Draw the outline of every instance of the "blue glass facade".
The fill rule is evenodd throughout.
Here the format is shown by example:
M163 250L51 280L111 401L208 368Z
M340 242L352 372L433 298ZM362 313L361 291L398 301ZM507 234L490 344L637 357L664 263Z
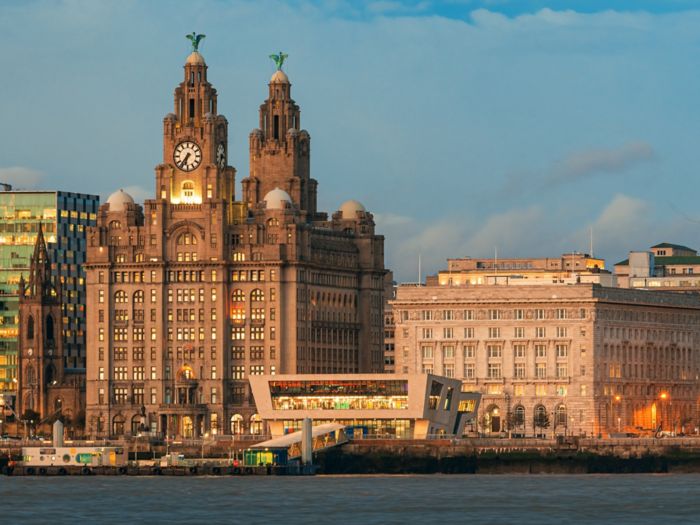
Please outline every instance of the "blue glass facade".
M85 368L85 294L83 265L86 252L86 227L95 225L99 196L58 191L0 191L0 393L14 393L17 368L18 334L18 297L17 292L20 276L27 277L38 229L41 222L51 257L53 270L61 281L63 300L63 330L66 368Z

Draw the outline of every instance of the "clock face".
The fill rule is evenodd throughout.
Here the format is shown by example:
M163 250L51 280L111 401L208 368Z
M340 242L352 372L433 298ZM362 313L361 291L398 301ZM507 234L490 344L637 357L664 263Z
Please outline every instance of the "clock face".
M33 352L33 350L34 349L30 348L27 350L27 354L30 356L32 356Z
M225 148L223 144L219 144L217 148L216 157L217 164L220 169L224 169L226 165L226 159Z
M177 145L174 152L174 161L178 168L187 172L191 171L197 168L201 162L202 158L201 148L195 143L191 141L184 141Z

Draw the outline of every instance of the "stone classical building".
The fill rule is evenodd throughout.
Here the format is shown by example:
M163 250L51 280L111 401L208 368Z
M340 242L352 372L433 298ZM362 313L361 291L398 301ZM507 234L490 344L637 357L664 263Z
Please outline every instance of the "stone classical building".
M512 285L571 284L579 282L592 282L610 286L614 286L614 276L605 269L605 260L583 253L573 252L563 254L558 257L534 258L476 258L468 257L448 259L447 269L439 271L436 275L427 277L426 285L482 285L505 284Z
M699 293L700 289L700 257L694 249L681 245L664 242L651 247L648 251L631 251L628 258L615 264L615 274L619 287L628 288Z
M461 379L465 391L481 391L483 396L478 423L481 431L488 434L526 436L547 434L604 435L619 431L693 430L700 422L698 411L700 360L700 298L678 294L608 288L593 284L512 286L399 286L393 306L396 323L396 373L432 373Z
M291 85L285 72L277 70L269 81L267 98L260 108L260 127L250 134L250 175L243 180L242 200L235 198L235 170L229 163L228 121L217 112L217 92L209 82L207 64L196 50L185 60L183 80L175 90L174 111L163 120L163 162L156 167L156 197L139 207L128 194L118 190L98 209L97 226L89 231L87 271L88 328L87 401L87 431L92 436L119 435L138 432L143 416L149 429L169 435L191 436L261 430L247 380L250 375L286 373L340 373L381 372L383 365L383 237L375 234L374 218L358 201L347 201L330 217L317 210L317 182L310 177L310 136L301 126L299 106L291 99Z

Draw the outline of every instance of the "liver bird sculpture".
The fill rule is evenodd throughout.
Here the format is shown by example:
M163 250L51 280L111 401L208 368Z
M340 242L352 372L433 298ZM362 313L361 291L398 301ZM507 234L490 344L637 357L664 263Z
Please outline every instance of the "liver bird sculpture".
M275 62L275 63L277 67L277 70L281 70L284 62L288 56L288 54L284 54L281 50L278 54L272 54L268 56Z
M203 34L199 34L199 35L194 32L190 33L192 34L188 34L187 33L186 38L190 40L192 44L192 48L193 52L197 52L198 51L198 47L201 41L202 40L207 36Z

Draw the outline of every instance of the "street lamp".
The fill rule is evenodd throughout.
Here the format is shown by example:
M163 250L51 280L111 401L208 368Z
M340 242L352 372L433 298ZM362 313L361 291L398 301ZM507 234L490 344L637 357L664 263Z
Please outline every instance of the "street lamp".
M618 393L614 396L614 400L616 404L617 424L617 430L619 434L621 431L621 424L620 405L621 397Z

